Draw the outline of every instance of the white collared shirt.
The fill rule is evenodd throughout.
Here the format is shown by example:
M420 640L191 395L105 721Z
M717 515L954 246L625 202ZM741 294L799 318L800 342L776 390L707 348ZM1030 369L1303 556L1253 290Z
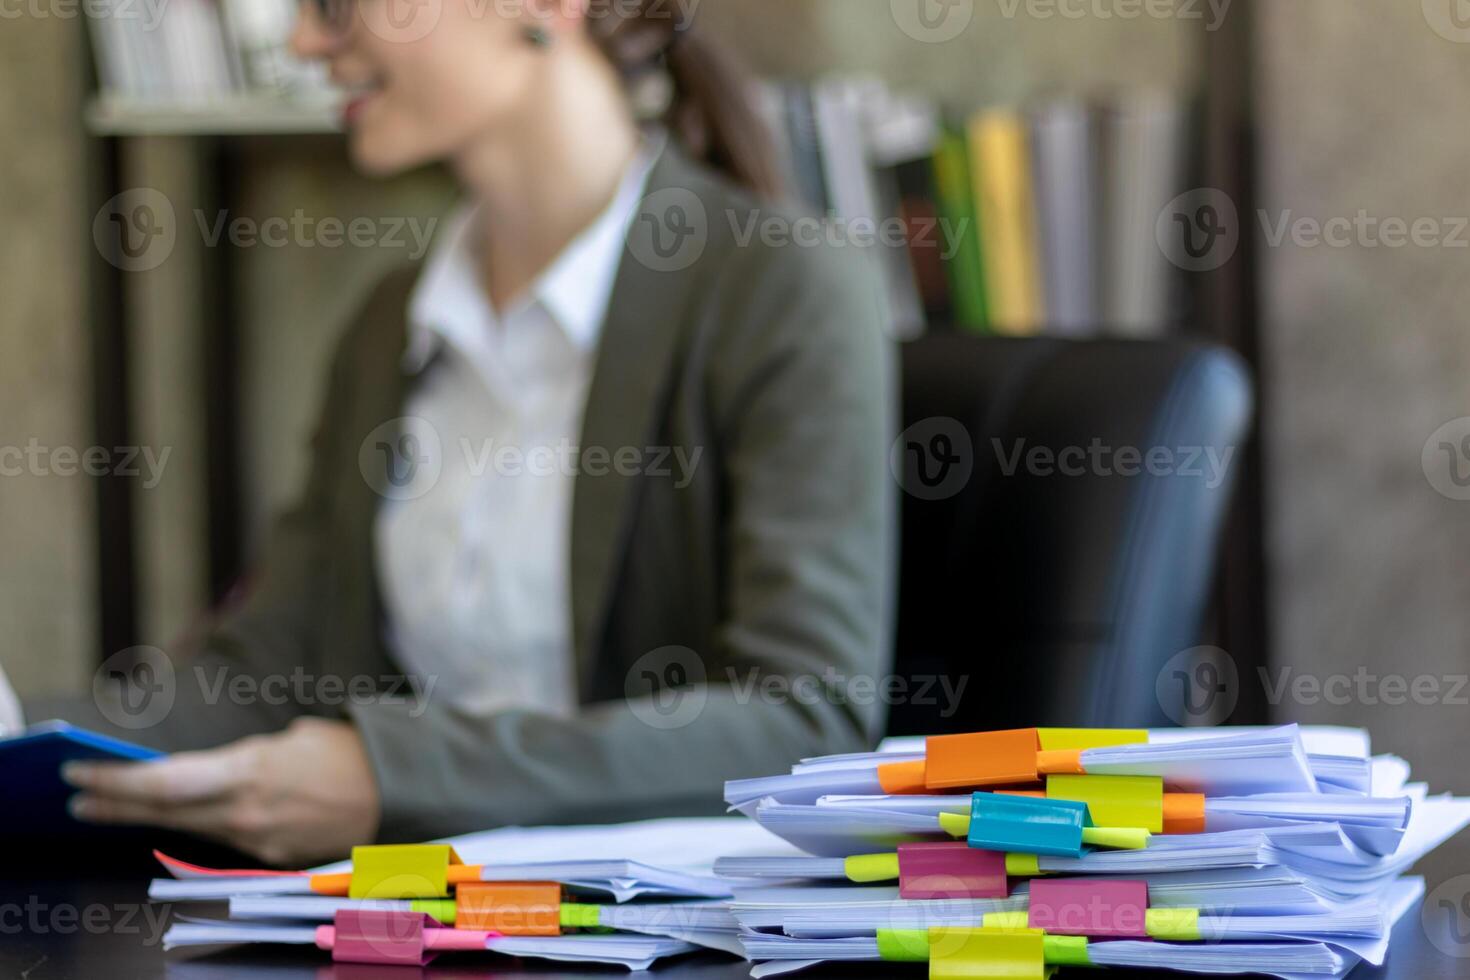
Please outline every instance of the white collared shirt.
M435 681L435 698L483 714L511 707L561 716L571 715L577 704L570 596L570 525L576 451L602 327L630 224L636 215L658 147L650 139L630 166L612 203L545 271L513 308L497 313L483 289L473 209L464 206L447 223L410 298L406 370L424 372L403 413L438 437L421 440L440 472L430 489L410 499L381 501L375 525L376 564L387 614L388 643L405 672Z

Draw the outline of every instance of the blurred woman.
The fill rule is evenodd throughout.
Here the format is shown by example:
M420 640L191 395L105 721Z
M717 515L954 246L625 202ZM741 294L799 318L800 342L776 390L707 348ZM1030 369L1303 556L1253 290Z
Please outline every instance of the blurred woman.
M828 244L797 245L749 230L793 218L771 202L776 183L766 143L726 53L689 26L689 5L668 0L434 0L319 0L303 8L293 44L300 56L323 60L348 99L343 113L355 165L376 176L443 161L465 193L425 264L389 276L362 306L333 361L303 498L277 525L248 599L220 619L193 658L177 670L174 703L154 727L120 734L177 752L163 763L68 768L80 820L164 825L205 834L277 863L334 856L365 840L425 838L510 823L599 821L718 811L721 780L776 771L803 756L863 749L881 730L881 707L845 692L844 682L880 675L888 657L894 534L893 487L885 469L894 397L881 315L859 256ZM112 728L94 705L26 705L31 720L59 714L93 727Z

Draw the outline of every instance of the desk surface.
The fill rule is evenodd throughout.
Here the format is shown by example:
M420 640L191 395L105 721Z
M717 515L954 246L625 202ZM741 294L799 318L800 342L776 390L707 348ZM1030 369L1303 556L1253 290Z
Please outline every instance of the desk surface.
M0 879L0 977L33 980L152 980L222 980L239 977L284 980L401 980L423 974L423 980L495 977L499 980L609 980L626 974L616 969L572 969L544 963L489 956L444 957L423 971L330 964L319 951L282 948L248 948L162 952L161 937L173 912L147 902L145 876L63 880L8 874ZM1359 967L1352 980L1447 980L1470 977L1470 835L1464 835L1433 854L1418 871L1428 879L1430 898L1424 909L1416 908L1397 925L1388 963L1381 968ZM714 953L669 960L646 975L661 980L746 980L747 965ZM892 977L892 967L826 967L797 975L818 980ZM1108 974L1116 978L1184 976L1114 970ZM1060 976L1097 976L1089 971L1069 971ZM915 967L912 980L922 980L925 972Z

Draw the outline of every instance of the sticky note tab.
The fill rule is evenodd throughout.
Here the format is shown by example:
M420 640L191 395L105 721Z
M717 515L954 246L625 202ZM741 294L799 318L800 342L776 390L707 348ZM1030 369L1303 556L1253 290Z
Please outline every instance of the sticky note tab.
M560 907L560 923L563 928L591 929L601 927L601 907L593 904L569 903L563 903Z
M383 965L425 966L432 957L426 946L425 931L433 921L418 912L347 909L337 911L334 921L333 960L337 962Z
M409 906L413 912L428 915L441 925L454 927L456 918L456 899L416 899L410 901Z
M1036 760L1038 746L1036 729L1013 730L945 736L931 736L926 741L926 788L943 789L1016 784L1034 782L1038 779Z
M927 962L929 958L929 935L927 930L899 929L880 929L876 930L878 949L881 960L889 962Z
M1036 766L1038 773L1042 775L1059 774L1082 775L1086 773L1082 763L1082 750L1054 750L1038 752L1036 758Z
M1139 850L1146 849L1150 836L1149 832L1141 828L1090 827L1083 829L1083 842L1090 847L1104 847L1123 850Z
M1134 744L1147 744L1149 740L1147 729L1090 729L1068 728L1037 728L1039 748L1044 751L1079 750Z
M1149 938L1146 921L1149 900L1147 883L1140 881L1102 881L1083 878L1043 879L1031 882L1027 925L1054 934L1099 938L1140 939Z
M1182 793L1165 793L1163 803L1163 832L1167 834L1194 834L1206 832L1206 803L1204 794Z
M509 936L555 936L561 934L561 910L562 886L555 882L479 882L460 885L457 889L456 928L497 932Z
M990 929L1017 930L1030 928L1027 911L1002 911L1002 912L983 913L981 924L983 928Z
M979 849L1080 858L1084 853L1083 828L1090 825L1086 804L1071 801L1014 797L977 791L972 797L971 823L968 838L969 845Z
M1199 927L1199 909L1169 908L1155 908L1147 910L1146 919L1146 931L1149 938L1165 941L1198 941L1202 938Z
M1153 833L1162 833L1164 825L1164 780L1158 776L1070 775L1050 775L1046 781L1047 798L1071 800L1087 803L1093 824L1103 827L1143 828Z
M857 883L869 883L893 880L900 877L900 863L897 853L885 853L881 854L855 855L846 858L844 864L846 877L851 881Z
M1084 937L1045 935L1044 940L1045 958L1048 966L1093 966L1088 949L1088 940Z
M1005 855L1005 868L1008 875L1014 877L1034 877L1042 874L1039 864L1039 857L1035 854L1010 853Z
M974 849L964 842L903 844L898 847L897 857L900 885L900 898L908 900L930 899L1005 898L1008 894L1008 881L1005 869L1005 859L1002 853Z
M310 886L313 893L325 896L349 896L354 875L350 873L312 875L309 880Z
M941 829L952 836L962 839L968 835L971 818L969 814L962 814L943 812L938 817Z
M930 980L1045 980L1048 974L1043 933L1030 931L997 931L938 927L930 930Z
M450 845L416 844L412 845L379 845L354 847L352 854L352 879L348 896L354 899L406 899L448 897L448 865L462 863Z
M882 764L878 766L878 781L884 793L890 795L913 794L923 794L926 790L926 760L912 761Z

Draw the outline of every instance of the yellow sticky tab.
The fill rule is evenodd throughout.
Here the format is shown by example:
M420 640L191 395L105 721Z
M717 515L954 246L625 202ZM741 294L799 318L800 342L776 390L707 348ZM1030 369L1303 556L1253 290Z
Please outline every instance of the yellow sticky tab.
M1044 934L1040 930L1006 931L939 927L930 930L930 980L1045 980L1048 974L1045 958Z
M1083 843L1095 847L1103 847L1124 850L1141 850L1146 848L1151 835L1147 830L1140 828L1114 827L1092 827L1083 829L1082 834Z
M1007 911L987 913L983 914L981 924L983 928L1009 930L1024 929L1028 928L1029 917L1027 911Z
M930 957L929 935L927 930L919 929L880 929L876 933L878 948L880 959L890 962L927 962Z
M1080 936L1063 936L1047 934L1044 939L1045 957L1049 967L1070 966L1093 966L1088 949L1088 938Z
M857 855L847 857L844 862L846 878L856 883L868 883L894 880L900 877L899 861L896 853Z
M1162 778L1153 776L1053 775L1047 777L1047 798L1087 803L1092 821L1098 826L1143 828L1153 833L1162 833L1164 820L1164 787Z
M941 812L938 819L941 829L953 837L964 838L968 836L971 819L969 813L959 813Z
M1171 908L1149 908L1145 914L1145 928L1148 935L1153 939L1165 941L1197 941L1202 938L1199 927L1199 909Z
M1133 744L1148 744L1148 730L1055 728L1042 728L1037 730L1040 747L1043 751L1070 750L1082 750Z
M1039 858L1037 854L1009 853L1005 857L1005 866L1007 875L1017 877L1034 877L1042 874L1039 864Z
M354 847L352 854L352 878L348 897L355 899L413 899L448 897L448 868L451 863L460 865L461 861L449 845L418 844L414 845L380 845Z

